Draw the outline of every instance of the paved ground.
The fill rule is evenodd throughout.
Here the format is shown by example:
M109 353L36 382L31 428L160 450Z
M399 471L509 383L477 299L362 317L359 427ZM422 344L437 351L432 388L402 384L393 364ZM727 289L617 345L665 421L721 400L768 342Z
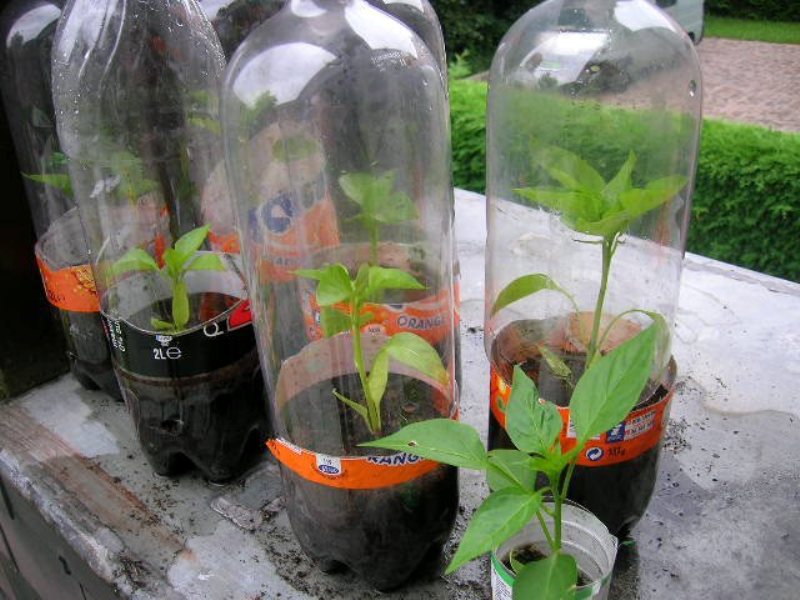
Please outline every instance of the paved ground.
M800 132L800 45L775 44L714 38L706 38L697 46L702 65L704 89L704 116L742 122L752 123L781 130Z

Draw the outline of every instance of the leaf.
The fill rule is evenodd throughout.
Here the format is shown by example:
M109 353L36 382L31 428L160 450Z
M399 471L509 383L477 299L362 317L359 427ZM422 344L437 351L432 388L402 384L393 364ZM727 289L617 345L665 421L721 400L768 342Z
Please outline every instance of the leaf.
M381 209L375 212L374 217L378 222L385 224L397 224L406 222L418 218L418 213L417 208L409 196L402 192L395 192L385 199L382 204Z
M172 316L176 330L180 330L185 327L189 320L189 302L187 290L185 282L181 281L174 284L172 304Z
M444 464L477 470L484 470L487 466L487 454L479 435L472 427L454 420L441 418L411 424L393 434L371 442L359 444L364 447L374 447L406 452L410 454L434 460Z
M605 238L610 238L617 234L626 230L632 219L630 214L626 211L623 210L610 214L602 219L593 221L588 221L580 218L571 225L576 231Z
M321 315L320 319L323 332L326 337L331 337L337 334L350 329L351 323L351 317L335 308L326 306L321 308Z
M333 390L334 396L349 407L356 411L363 418L369 423L368 418L368 410L363 406L357 402L353 401L337 391L338 390Z
M559 436L562 429L562 420L556 407L551 403L540 399L538 391L534 383L519 366L515 365L514 369L511 394L506 412L506 429L509 436L517 448L524 452L547 455Z
M651 326L598 360L592 367L587 370L577 383L570 402L571 417L575 427L580 446L593 437L619 424L635 406L649 378L651 365L653 359L656 334L656 327Z
M365 296L370 297L382 290L393 289L421 290L426 287L410 274L400 269L375 266L370 266L368 273L368 284L365 292Z
M449 376L437 351L423 338L413 333L407 332L401 332L392 336L380 351L385 352L394 359L439 382L446 385L449 381Z
M182 265L180 257L176 251L172 248L167 248L164 252L162 256L167 271L169 275L173 280L177 280L181 278Z
M167 322L153 317L151 320L151 326L158 331L171 331L175 329L174 323Z
M652 181L643 189L634 189L622 194L620 198L620 202L630 216L631 220L640 216L662 205L672 199L686 185L687 179L682 176L672 176Z
M291 162L305 158L317 152L318 148L314 141L301 135L297 135L284 138L275 142L272 149L273 155L275 158L284 162Z
M367 378L367 387L370 393L369 397L379 406L387 386L389 366L389 357L385 346L376 356L371 367L370 372Z
M509 554L509 560L512 570L515 574L519 572L523 569L525 565L518 561L515 557L513 551Z
M491 315L493 316L502 309L516 301L520 300L540 291L548 289L551 290L562 291L560 287L549 277L543 274L532 274L520 277L514 280L510 283L499 293L491 311Z
M210 228L209 224L194 229L181 236L175 243L174 246L178 261L177 265L182 269L184 265L200 248L206 239Z
M333 305L351 298L354 290L347 268L342 265L337 263L318 270L308 270L302 269L294 272L300 276L318 280L319 282L316 292L317 301L320 306L324 307Z
M132 248L124 255L112 264L111 271L114 276L118 276L133 271L158 271L159 267L153 258L145 251L140 248Z
M599 192L605 187L606 183L603 177L587 162L575 154L565 149L555 146L547 146L538 151L534 150L534 161L547 172L549 176L557 181L567 188L575 191L582 190Z
M549 208L562 215L569 221L582 217L591 219L600 216L593 209L595 204L585 192L545 188L517 188L513 192L525 199Z
M218 120L206 117L194 115L196 116L190 116L188 120L190 124L209 131L219 136L222 132L220 123Z
M536 484L536 472L534 459L527 454L518 450L499 449L488 452L489 466L486 472L487 482L492 492L509 487L516 487L527 490L532 490Z
M200 270L213 271L225 271L226 269L224 263L219 255L214 253L202 254L197 256L186 269L188 271L196 271Z
M578 579L578 573L576 561L571 555L559 552L551 554L543 559L529 563L518 572L512 591L514 600L571 600L575 598L575 591Z
M542 496L540 492L528 492L513 488L506 488L491 494L481 505L474 514L455 554L446 571L449 574L467 562L481 555L494 550L510 537L525 527L534 516L542 503Z
M73 190L70 176L66 174L23 174L23 176L29 180L49 186L59 190L69 197L73 197Z
M570 381L573 375L572 371L568 365L556 354L544 345L539 345L537 347L552 373L558 377Z
M635 167L637 160L635 153L630 151L627 159L613 179L605 186L602 193L602 197L607 201L606 206L610 208L616 206L622 193L631 189L632 185L632 173Z

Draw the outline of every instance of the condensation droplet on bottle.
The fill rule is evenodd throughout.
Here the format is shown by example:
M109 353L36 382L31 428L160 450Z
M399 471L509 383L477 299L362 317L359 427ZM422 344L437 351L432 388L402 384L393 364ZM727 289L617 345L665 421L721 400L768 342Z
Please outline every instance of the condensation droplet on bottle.
M697 89L697 84L695 80L691 80L689 83L688 89L690 97L694 97L696 95Z

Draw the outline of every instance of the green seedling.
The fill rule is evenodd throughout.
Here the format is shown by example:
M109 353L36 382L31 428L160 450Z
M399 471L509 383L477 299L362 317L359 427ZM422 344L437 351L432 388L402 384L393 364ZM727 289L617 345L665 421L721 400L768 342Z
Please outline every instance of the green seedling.
M378 176L365 173L352 173L343 175L339 179L340 186L348 198L360 206L360 213L355 217L369 233L371 246L371 261L373 265L378 265L378 244L380 237L380 231L383 226L401 224L417 218L419 214L414 203L404 192L394 191L395 185L395 173L388 173Z
M74 194L71 179L68 174L63 172L68 162L67 156L60 152L54 152L50 157L44 172L40 174L28 174L22 173L24 177L32 181L49 186L60 191L67 197L72 198Z
M602 332L601 325L613 258L624 235L635 220L670 201L688 183L684 176L671 176L654 180L642 187L634 187L632 179L637 160L634 152L630 152L628 158L611 180L606 181L595 168L575 154L564 149L550 146L536 152L536 166L544 170L560 187L519 188L514 192L525 200L555 210L565 224L574 231L598 238L597 243L602 247L602 261L599 290L596 299L592 326L587 349L587 369L599 359L605 338L622 315L618 315ZM573 297L545 274L533 274L521 277L513 281L501 291L491 311L492 316L510 304L543 290L549 289L564 294L578 313L578 309ZM543 356L555 374L567 368L553 353ZM623 314L639 312L652 318L666 335L663 317L655 313L634 309Z
M575 447L567 451L561 447L562 419L556 406L539 396L538 389L518 365L514 369L512 392L506 411L507 431L516 449L486 451L476 430L465 424L449 419L438 419L412 424L385 438L361 445L401 451L454 466L485 472L491 493L476 511L447 570L447 574L479 556L495 550L536 518L543 529L550 551L545 558L523 565L516 562L516 580L513 590L514 600L567 599L574 598L578 580L577 565L574 557L565 552L562 528L562 511L578 456L592 438L612 428L622 421L638 401L649 378L657 334L656 328L652 325L601 358L581 376L575 387L569 407L577 438ZM541 474L548 484L537 489L537 479ZM552 527L545 521L544 514L552 516Z
M111 275L117 277L130 272L157 272L169 282L172 294L171 323L153 317L150 324L158 331L178 332L184 329L189 321L190 314L188 290L185 281L186 274L191 271L225 271L225 266L219 255L211 253L200 253L199 249L206 240L210 227L206 225L195 229L185 234L176 241L173 248L168 248L163 254L164 266L160 268L153 257L141 248L132 248L111 266Z
M362 264L355 278L351 279L348 269L342 264L333 264L317 270L308 269L298 270L297 275L318 281L316 299L321 308L321 325L326 338L344 332L350 332L353 342L353 357L363 391L364 401L359 402L345 396L338 391L333 391L336 398L360 415L374 435L380 435L382 430L381 405L388 381L390 359L396 360L445 385L449 382L449 377L436 350L424 339L412 333L406 332L395 334L388 339L375 356L368 373L363 349L362 328L375 318L366 305L381 297L385 290L420 290L426 287L403 270Z

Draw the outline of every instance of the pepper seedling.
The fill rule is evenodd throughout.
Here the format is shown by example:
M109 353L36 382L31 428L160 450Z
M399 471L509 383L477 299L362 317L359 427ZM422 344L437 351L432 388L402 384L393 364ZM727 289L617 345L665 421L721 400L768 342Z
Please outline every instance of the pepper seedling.
M321 325L326 338L344 332L350 332L353 342L353 358L358 374L364 396L363 403L347 397L334 389L335 397L360 415L374 435L380 435L382 428L381 405L388 381L390 359L396 360L445 385L450 378L436 350L426 340L415 334L406 331L392 335L376 353L368 373L363 349L362 328L374 319L374 315L365 308L369 302L373 302L387 290L417 290L426 289L424 285L403 270L369 265L361 265L354 280L344 265L336 263L317 270L303 269L296 271L297 275L318 281L316 292L317 301L321 308Z
M570 416L577 438L574 446L568 449L561 446L563 423L557 406L540 396L534 383L518 365L514 367L512 391L506 410L507 433L517 449L486 451L477 431L468 425L449 419L436 419L412 424L387 437L360 445L404 452L450 465L485 472L491 493L473 515L456 553L447 569L447 574L479 556L495 550L536 518L541 525L549 547L549 555L521 566L517 560L511 561L516 573L513 600L574 599L578 578L577 562L573 556L565 552L562 528L562 510L578 457L590 440L620 423L635 405L649 379L657 332L654 324L600 358L580 377L569 403ZM543 475L548 484L537 489L537 476ZM545 522L544 514L552 516L552 527Z
M597 237L602 249L602 262L599 288L595 303L591 332L588 338L586 368L590 367L598 360L606 337L619 320L626 315L639 312L648 316L659 325L660 331L666 335L663 317L653 312L635 309L616 316L603 332L601 326L613 258L626 232L635 220L668 202L687 184L684 176L670 176L654 180L641 187L635 187L632 178L637 159L632 150L618 172L608 181L590 164L572 152L551 145L535 152L537 166L561 187L517 188L514 193L526 200L554 210L566 226L577 232ZM567 297L578 314L579 310L573 296L547 275L539 273L522 276L509 283L499 294L491 310L492 316L512 303L543 290L554 290ZM555 374L561 378L570 368L554 354L543 353L543 357Z
M343 175L339 179L340 186L348 198L360 206L359 214L354 217L369 233L371 248L371 261L373 265L378 265L378 245L380 237L380 231L383 226L401 224L417 218L418 214L417 208L408 195L400 191L394 191L395 185L395 173L387 173L377 176L366 173L352 173Z
M206 225L190 231L179 238L175 243L173 248L168 248L163 255L164 266L160 268L154 258L141 248L132 248L112 265L111 270L112 275L117 277L130 272L157 272L169 282L172 295L171 322L152 317L151 324L158 331L178 332L185 328L190 318L189 298L185 278L186 274L191 271L225 271L225 266L219 255L211 253L200 253L199 249L206 240L210 227Z

